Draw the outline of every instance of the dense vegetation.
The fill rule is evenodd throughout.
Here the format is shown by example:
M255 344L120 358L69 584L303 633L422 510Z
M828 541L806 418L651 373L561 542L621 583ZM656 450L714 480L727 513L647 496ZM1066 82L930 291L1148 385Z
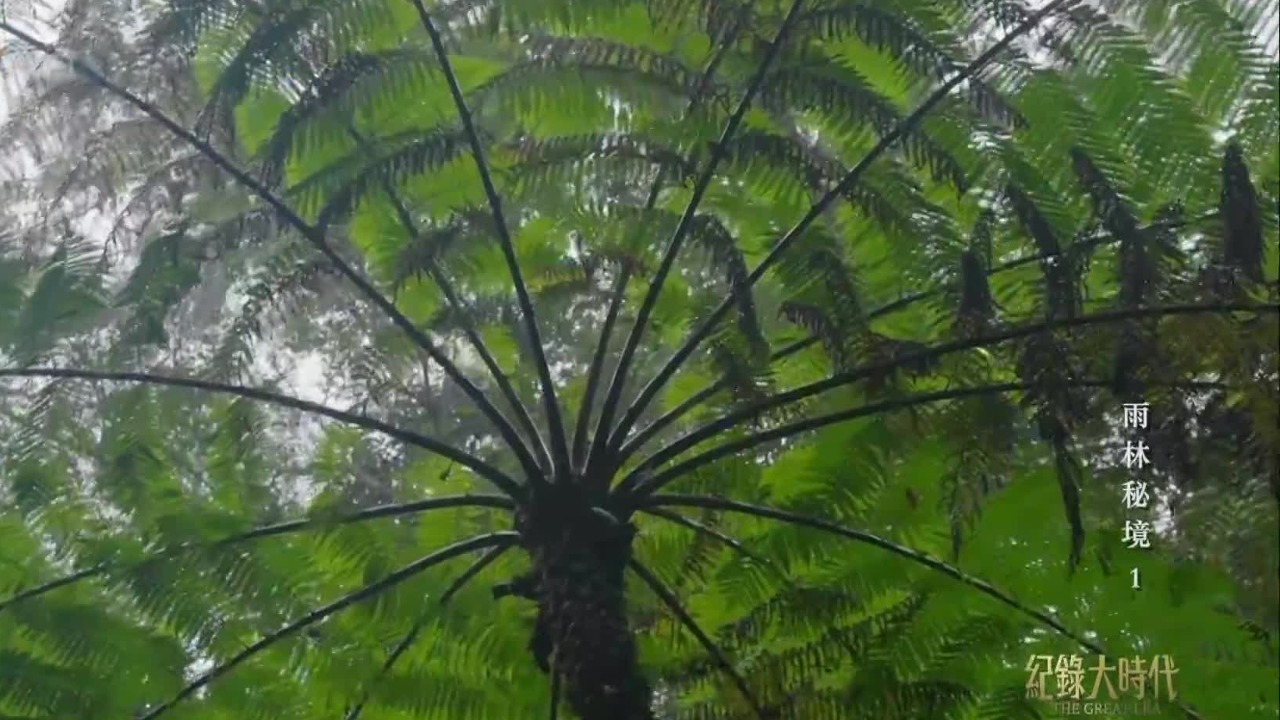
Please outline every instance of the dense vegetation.
M56 11L9 5L0 20L10 92L0 156L0 718L67 720L376 720L579 717L583 720L1017 718L1050 715L1052 703L1025 692L1034 656L1172 657L1177 697L1160 696L1162 716L1233 720L1280 713L1280 366L1280 82L1274 6L1243 0L760 0L169 0L71 0ZM1125 508L1122 487L1133 478L1149 484L1150 507ZM1123 404L1148 403L1148 427L1124 427ZM1132 520L1151 524L1151 548L1124 541ZM1126 468L1124 447L1143 440L1152 464Z

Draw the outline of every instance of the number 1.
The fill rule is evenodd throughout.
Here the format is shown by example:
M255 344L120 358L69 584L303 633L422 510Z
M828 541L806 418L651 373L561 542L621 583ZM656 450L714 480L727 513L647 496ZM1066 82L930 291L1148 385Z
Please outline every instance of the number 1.
M1131 588L1137 590L1135 589L1140 589L1139 568L1134 568L1131 570L1132 582Z

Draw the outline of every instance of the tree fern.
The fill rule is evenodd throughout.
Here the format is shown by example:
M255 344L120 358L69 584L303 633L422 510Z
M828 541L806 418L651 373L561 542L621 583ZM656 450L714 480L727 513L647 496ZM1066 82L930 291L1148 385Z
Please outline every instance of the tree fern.
M1171 2L816 2L288 0L183 3L70 3L57 41L20 13L0 20L5 36L63 64L27 65L6 126L9 167L0 220L0 715L19 717L234 718L843 718L1039 718L1048 707L1025 693L1027 656L1172 656L1182 669L1169 716L1251 718L1280 708L1275 689L1276 432L1277 238L1274 17L1234 0ZM1149 402L1156 547L1141 552L1122 543L1119 403Z

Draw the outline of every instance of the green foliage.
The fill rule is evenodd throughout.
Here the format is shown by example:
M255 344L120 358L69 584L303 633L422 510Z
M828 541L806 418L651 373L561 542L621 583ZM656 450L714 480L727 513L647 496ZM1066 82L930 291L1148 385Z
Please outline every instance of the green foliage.
M26 65L0 141L0 249L0 718L378 720L548 717L555 703L585 720L1042 718L1052 707L1025 694L1029 656L1171 657L1180 669L1163 717L1262 718L1280 712L1278 275L1280 271L1280 76L1273 10L1234 0L1064 2L1042 23L1022 0L743 2L556 0L190 0L143 4L72 0L57 48L83 60L74 74ZM1134 476L1148 483L1152 507L1124 509L1121 488ZM1139 474L1118 459L1141 436L1153 463ZM1152 548L1125 545L1127 520L1152 524ZM1150 403L1150 427L1125 428L1124 402ZM965 66L1013 29L1018 37L975 72ZM194 129L205 149L167 132L158 116ZM262 188L215 171L223 161L244 169ZM34 24L0 17L7 42ZM653 708L617 704L640 686ZM99 71L147 99L115 92Z

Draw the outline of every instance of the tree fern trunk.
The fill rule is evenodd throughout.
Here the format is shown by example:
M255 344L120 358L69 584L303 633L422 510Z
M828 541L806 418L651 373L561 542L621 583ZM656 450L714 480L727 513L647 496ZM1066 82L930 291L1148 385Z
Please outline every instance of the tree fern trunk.
M627 619L624 575L634 530L586 507L579 502L538 504L555 507L552 513L536 513L536 527L527 527L524 534L534 563L535 597L538 604L537 626L531 648L543 669L560 673L566 703L581 720L653 720L651 689L638 664L637 649Z

